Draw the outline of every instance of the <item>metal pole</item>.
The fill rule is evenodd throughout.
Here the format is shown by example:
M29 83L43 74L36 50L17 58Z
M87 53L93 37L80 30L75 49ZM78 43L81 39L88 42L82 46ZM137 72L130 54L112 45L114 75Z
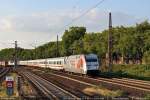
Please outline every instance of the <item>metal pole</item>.
M47 53L45 48L44 52L45 50L45 68L47 68L47 63L48 65L47 58L46 53Z
M37 51L36 50L37 48L36 43L37 45L37 41L36 40L34 44L31 44L29 45L33 47L33 52L32 59L37 59L37 53L36 55Z
M36 46L35 44L34 51L35 59L37 59L36 50Z
M58 34L57 37L57 42L56 46L57 44L56 51L56 57L60 56L59 55L59 51L58 42Z
M112 22L111 11L109 14L109 28L108 41L108 63L109 71L112 71Z
M14 67L17 67L17 41L15 41L15 53L14 57L15 55L14 60Z

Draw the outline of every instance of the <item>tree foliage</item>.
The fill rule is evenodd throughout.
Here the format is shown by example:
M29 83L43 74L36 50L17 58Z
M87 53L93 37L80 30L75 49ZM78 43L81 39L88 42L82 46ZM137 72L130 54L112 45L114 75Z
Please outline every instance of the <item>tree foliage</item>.
M117 56L113 58L122 57L127 60L125 61L127 62L130 60L136 61L137 59L146 63L150 62L150 24L147 20L139 24L136 24L136 26L128 27L121 26L119 27L115 27L112 29L113 35L113 56ZM108 36L108 30L103 30L105 31L95 33L95 32L90 33L86 33L86 28L84 27L70 27L69 29L65 31L62 37L62 41L59 41L59 50L58 52L59 56L66 56L76 54L81 54L96 53L99 57L104 58L107 52ZM18 56L20 60L34 59L49 58L56 57L57 51L56 41L52 42L50 42L38 47L39 48L33 49L21 49L21 47L18 51ZM4 49L0 51L0 59L3 60L9 60L13 58L14 54L14 49L9 48L11 49Z
M67 30L65 31L63 36L62 39L62 45L64 52L65 55L70 55L72 52L76 47L73 46L76 46L78 44L79 40L83 38L85 34L86 30L86 28L84 27L70 27L69 30Z

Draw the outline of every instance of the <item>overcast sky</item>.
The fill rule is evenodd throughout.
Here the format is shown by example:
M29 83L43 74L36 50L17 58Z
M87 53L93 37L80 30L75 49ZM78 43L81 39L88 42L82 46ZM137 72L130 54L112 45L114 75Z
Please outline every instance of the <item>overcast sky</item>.
M150 18L150 8L149 3L150 5L150 0L106 0L96 8L91 10L91 11L81 18L70 25L64 28L62 27L64 26L79 16L94 5L98 3L101 0L0 0L0 49L5 48L12 47L15 45L11 43L13 43L16 39L18 42L20 47L27 48L31 48L36 45L40 45L49 41L53 41L56 40L56 35L58 34L61 40L62 33L63 35L64 30L69 28L69 26L73 26L77 25L80 26L84 26L87 28L87 32L99 32L104 30L108 28L108 12L110 11L112 12L113 26L118 26L122 25L129 26L134 25L141 22L145 20L149 20Z

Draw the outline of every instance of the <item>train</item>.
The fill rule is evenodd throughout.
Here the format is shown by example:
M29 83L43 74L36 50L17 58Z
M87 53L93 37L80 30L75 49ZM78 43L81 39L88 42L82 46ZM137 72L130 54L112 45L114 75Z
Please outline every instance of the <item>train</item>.
M18 61L18 65L22 66L37 67L50 68L50 69L63 71L75 73L84 74L91 74L95 73L94 74L99 72L100 66L99 62L100 60L96 54L81 54L79 55L73 55L64 57L52 58L40 59L32 60ZM12 61L0 61L0 65L3 66L14 66L14 62Z
M53 69L54 70L59 70L69 72L83 74L91 74L99 72L99 60L97 55L95 54L81 54L79 55L73 55L64 57L52 58L40 59L32 60L20 61L18 62L19 64L20 65L40 67Z

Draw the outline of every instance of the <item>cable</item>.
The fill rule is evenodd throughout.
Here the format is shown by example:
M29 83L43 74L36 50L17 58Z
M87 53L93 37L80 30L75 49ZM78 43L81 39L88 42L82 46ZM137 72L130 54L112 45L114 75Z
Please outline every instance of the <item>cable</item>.
M75 9L79 3L80 1L81 0L77 0L75 4L72 9Z
M104 2L106 0L100 0L99 2L90 8L86 11L76 18L75 18L69 23L62 27L57 33L60 33L63 29L64 31L64 27L65 28L71 24L79 19L83 16L85 15L93 9L95 8Z

